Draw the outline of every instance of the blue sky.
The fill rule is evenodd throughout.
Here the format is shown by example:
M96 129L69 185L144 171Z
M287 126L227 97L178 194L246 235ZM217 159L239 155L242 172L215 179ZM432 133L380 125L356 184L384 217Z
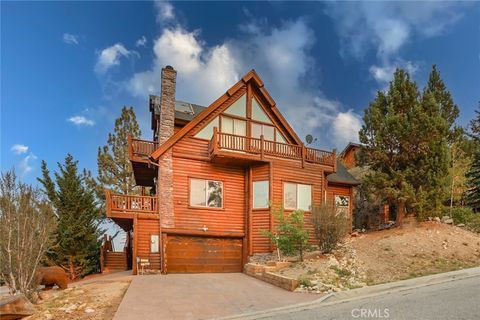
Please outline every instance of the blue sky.
M177 99L208 105L251 69L256 69L280 109L300 136L311 133L318 138L316 147L342 149L348 141L356 139L364 109L377 91L385 88L395 67L405 67L423 88L432 64L436 64L461 111L459 123L466 126L480 99L480 3L428 2L385 3L333 2L130 2L1 2L1 170L6 170L14 166L24 181L33 182L40 172L40 160L45 159L51 168L69 152L80 161L80 167L96 171L97 147L104 144L123 105L134 105L145 138L150 139L147 99L149 93L159 94L160 68L168 63L178 70Z

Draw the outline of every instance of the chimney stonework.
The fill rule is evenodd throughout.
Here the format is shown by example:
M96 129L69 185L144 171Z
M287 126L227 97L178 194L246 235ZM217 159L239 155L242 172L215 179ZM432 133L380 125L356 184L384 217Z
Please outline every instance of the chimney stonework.
M174 109L176 85L176 76L177 72L169 65L162 69L161 80L161 98L158 139L159 145L164 143L174 134L174 123L175 113ZM159 165L157 187L157 191L159 195L159 207L162 227L170 228L174 227L173 183L173 165L172 150L170 149L159 158Z

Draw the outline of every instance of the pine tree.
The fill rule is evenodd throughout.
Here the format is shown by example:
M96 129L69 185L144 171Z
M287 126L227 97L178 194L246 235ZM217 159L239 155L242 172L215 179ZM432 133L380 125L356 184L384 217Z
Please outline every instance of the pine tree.
M55 233L55 244L49 252L50 259L67 271L72 279L88 274L98 268L98 260L99 240L102 232L99 228L99 211L95 200L94 191L86 186L84 176L79 174L77 167L78 162L74 160L72 156L68 153L63 164L58 163L58 172L54 172L55 181L51 178L46 162L42 160L42 178L38 178L39 182L43 185L45 193L55 209L58 221Z
M450 165L448 144L449 130L451 126L445 118L440 104L436 101L434 91L425 89L421 96L416 85L405 71L397 69L387 92L379 91L375 99L365 111L364 124L359 134L360 140L364 146L359 158L361 164L370 168L370 172L365 178L364 183L369 191L395 206L397 210L397 221L400 225L407 208L421 217L430 211L439 209L446 194L446 173Z
M437 69L436 65L433 65L429 77L427 84L424 90L424 95L427 93L431 93L439 106L441 115L445 120L449 130L449 140L454 139L453 135L455 134L455 122L459 115L459 108L454 102L452 98L451 94L447 89L445 84L441 78L440 73Z
M411 173L410 160L413 154L413 145L420 136L411 134L418 104L419 93L416 85L405 71L397 69L387 92L378 91L375 99L365 111L363 119L365 123L359 133L360 140L364 147L360 155L359 160L361 165L370 167L370 171L364 179L364 183L368 190L395 205L397 209L397 221L400 225L405 212L405 204L414 198L414 189L409 180Z
M467 202L469 206L477 212L480 210L480 150L477 151L474 156L471 167L470 167L469 171L466 175L468 181L467 184L468 189L466 197Z
M108 135L107 145L98 148L97 162L98 170L98 174L97 179L93 179L89 172L84 172L88 178L87 183L96 190L97 197L102 200L104 196L103 189L107 188L119 193L126 194L132 194L135 190L135 180L133 174L133 170L129 159L128 140L129 135L138 139L141 135L141 131L139 127L133 107L129 107L123 106L120 117L115 120L114 132Z

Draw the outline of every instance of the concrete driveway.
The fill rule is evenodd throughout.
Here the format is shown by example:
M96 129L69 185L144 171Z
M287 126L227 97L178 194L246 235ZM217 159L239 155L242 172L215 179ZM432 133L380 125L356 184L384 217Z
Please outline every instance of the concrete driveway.
M260 311L320 299L319 295L311 294L293 293L240 273L232 273L228 274L180 274L135 276L128 289L115 315L114 320L141 319L145 320L152 319L208 319L235 315L247 312Z

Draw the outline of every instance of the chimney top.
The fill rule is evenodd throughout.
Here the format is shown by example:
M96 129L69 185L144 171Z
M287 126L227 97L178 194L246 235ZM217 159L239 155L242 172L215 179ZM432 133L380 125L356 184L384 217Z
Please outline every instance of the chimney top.
M172 66L168 65L164 68L170 70L174 70L174 68Z

